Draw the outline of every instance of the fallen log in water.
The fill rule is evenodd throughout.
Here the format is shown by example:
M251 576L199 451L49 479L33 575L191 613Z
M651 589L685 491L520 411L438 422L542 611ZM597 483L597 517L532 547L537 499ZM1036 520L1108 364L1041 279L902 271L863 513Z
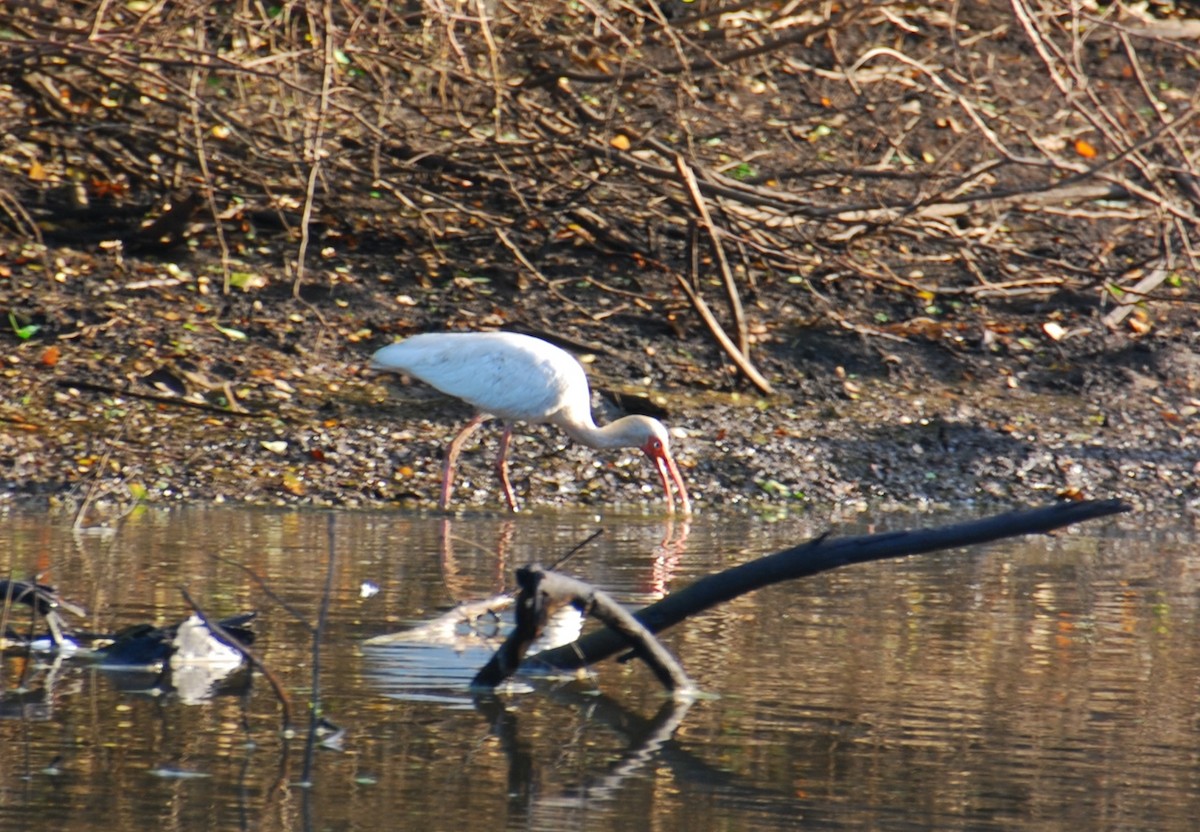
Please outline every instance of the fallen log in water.
M1130 511L1132 507L1119 500L1063 502L1042 508L1012 512L987 518L940 527L843 538L823 537L706 577L650 606L643 608L633 616L654 634L702 611L765 586L848 565L979 544L1029 534L1044 534L1076 523ZM630 648L627 639L609 628L591 634L571 644L538 653L524 660L524 668L569 670L598 662Z

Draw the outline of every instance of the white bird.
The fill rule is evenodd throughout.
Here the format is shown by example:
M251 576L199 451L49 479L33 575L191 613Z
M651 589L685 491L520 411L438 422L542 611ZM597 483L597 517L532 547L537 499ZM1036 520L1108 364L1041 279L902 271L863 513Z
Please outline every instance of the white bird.
M626 416L602 427L595 424L591 413L589 385L582 366L568 353L540 339L515 333L484 332L476 333L432 333L417 335L378 350L372 357L369 368L413 376L447 394L473 405L479 412L450 443L444 463L440 508L444 510L449 506L455 462L466 438L491 415L505 422L496 467L510 510L518 510L508 474L506 457L515 421L553 424L564 430L572 439L595 449L637 447L654 462L661 478L669 513L675 510L668 474L678 489L683 513L690 513L690 501L682 478L670 452L668 433L660 421L641 415Z

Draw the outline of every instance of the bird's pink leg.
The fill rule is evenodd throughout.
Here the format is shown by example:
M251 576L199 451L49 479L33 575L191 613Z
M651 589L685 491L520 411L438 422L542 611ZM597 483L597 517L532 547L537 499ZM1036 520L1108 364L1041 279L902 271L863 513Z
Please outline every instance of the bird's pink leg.
M453 475L458 456L465 441L483 422L487 418L485 414L479 414L472 419L454 438L449 445L444 462L442 490L439 506L440 510L447 510L449 506L452 488Z
M499 455L496 462L496 471L502 485L508 505L513 512L518 511L513 490L508 475L507 454L513 430L512 426L506 425L501 439Z

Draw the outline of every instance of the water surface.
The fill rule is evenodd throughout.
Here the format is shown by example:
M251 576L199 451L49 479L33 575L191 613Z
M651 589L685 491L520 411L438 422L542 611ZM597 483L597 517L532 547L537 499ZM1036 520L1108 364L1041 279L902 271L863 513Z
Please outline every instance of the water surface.
M304 740L280 737L280 704L260 677L245 690L193 702L83 662L5 658L0 716L0 827L52 829L685 829L877 828L882 829L1192 829L1200 812L1200 620L1195 535L1189 528L1146 530L1104 521L1048 537L853 567L761 591L693 619L666 634L666 641L709 696L685 710L673 709L644 666L609 662L579 678L523 681L520 691L491 702L474 700L463 687L488 653L469 642L377 648L363 642L510 587L512 568L530 561L551 562L600 527L605 533L570 560L566 569L636 606L711 572L784 548L830 528L803 516L779 519L703 514L686 526L651 517L545 512L512 517L478 512L453 519L399 512L340 513L192 508L135 513L110 538L72 535L68 519L10 512L0 516L0 570L20 578L38 571L90 611L81 628L107 632L133 622L172 622L187 616L180 586L215 617L259 609L257 651L287 689L298 719L304 719L313 660L309 632L279 602L315 621L332 543L335 559L320 678L326 716L347 731L341 749L318 751L313 788L300 788ZM839 535L934 522L886 515L833 524Z

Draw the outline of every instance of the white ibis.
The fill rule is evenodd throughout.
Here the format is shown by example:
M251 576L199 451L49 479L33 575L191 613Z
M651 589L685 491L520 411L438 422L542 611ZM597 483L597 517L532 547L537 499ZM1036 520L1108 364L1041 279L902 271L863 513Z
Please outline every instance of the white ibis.
M626 416L602 427L595 424L591 412L589 387L583 368L570 354L542 340L530 336L501 332L435 333L417 335L378 350L371 358L370 368L413 376L441 391L473 405L479 412L451 441L444 462L440 507L444 510L449 506L455 462L466 439L490 415L505 422L496 467L510 510L518 510L508 474L506 457L515 421L553 424L561 428L573 439L595 449L637 447L655 463L661 479L669 512L675 512L669 477L678 489L683 513L690 513L690 503L684 482L671 455L667 431L659 421L642 415Z

